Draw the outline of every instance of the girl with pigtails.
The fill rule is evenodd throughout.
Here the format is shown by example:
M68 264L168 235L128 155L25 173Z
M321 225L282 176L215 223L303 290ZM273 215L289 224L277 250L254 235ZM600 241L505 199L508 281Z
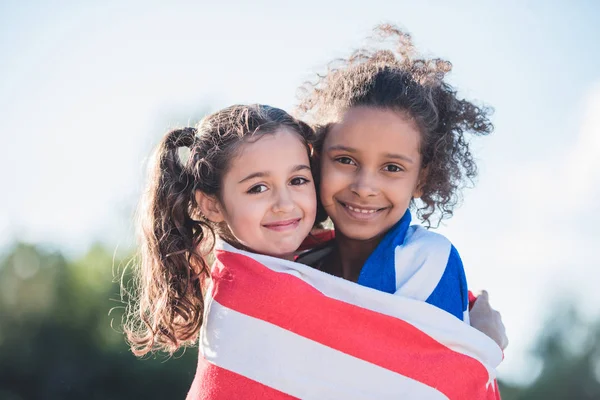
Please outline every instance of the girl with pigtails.
M140 247L138 278L137 313L131 315L126 331L134 353L140 356L159 349L172 353L182 346L196 343L203 319L204 308L203 288L210 276L209 259L218 238L238 248L289 259L308 235L314 225L316 210L316 195L310 167L310 154L315 132L307 125L282 110L264 105L234 105L205 117L196 128L175 129L167 133L155 151L147 189L141 202L138 220ZM180 158L180 148L189 148L189 155L184 165ZM282 224L279 214L295 218L288 225ZM280 207L294 207L291 213L279 211Z
M424 228L410 225L410 207L427 227L451 215L463 185L477 174L465 134L483 135L492 132L486 109L457 98L456 91L443 80L451 65L445 61L416 58L409 36L388 25L378 31L397 40L397 50L359 50L310 87L299 109L316 130L278 109L263 105L233 106L205 117L196 127L169 131L157 149L139 220L141 245L137 298L125 331L136 355L158 350L170 352L199 341L199 364L188 399L277 398L471 398L499 398L494 374L507 341L498 314L489 307L486 293L476 301L469 317L466 277L457 251L447 239ZM333 223L334 231L313 230L327 215ZM190 150L186 161L179 156L182 146Z

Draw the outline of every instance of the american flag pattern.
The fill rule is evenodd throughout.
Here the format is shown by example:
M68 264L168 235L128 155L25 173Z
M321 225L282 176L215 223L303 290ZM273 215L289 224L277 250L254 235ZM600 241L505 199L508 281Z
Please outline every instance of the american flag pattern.
M335 277L299 263L242 251L220 241L216 252L216 261L211 270L212 279L206 294L205 319L201 330L198 370L187 399L498 399L495 370L502 360L502 351L491 339L449 313L431 304L405 296L383 292Z

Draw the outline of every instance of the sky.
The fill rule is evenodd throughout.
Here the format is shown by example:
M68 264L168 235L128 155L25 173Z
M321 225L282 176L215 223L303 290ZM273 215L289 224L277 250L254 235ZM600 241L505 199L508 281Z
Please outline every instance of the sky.
M452 61L454 68L449 80L463 96L494 108L495 133L472 143L480 172L475 188L465 192L463 204L439 231L449 237L462 255L470 287L488 289L493 306L501 311L511 341L499 376L519 384L534 379L537 366L529 351L546 318L565 301L574 301L589 319L597 314L600 295L595 283L600 279L600 94L600 5L593 1L418 2L393 0L280 2L208 1L28 1L4 0L0 2L0 184L0 247L22 240L59 248L73 256L84 252L95 240L122 247L131 246L133 210L144 181L145 162L152 147L169 127L191 124L204 114L234 103L265 103L292 111L297 102L297 88L336 57L343 57L362 44L376 24L389 21L411 32L420 51Z

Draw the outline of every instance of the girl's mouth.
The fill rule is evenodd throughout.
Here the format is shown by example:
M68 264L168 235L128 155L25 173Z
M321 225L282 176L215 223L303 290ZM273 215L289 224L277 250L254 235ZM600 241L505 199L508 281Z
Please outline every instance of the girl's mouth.
M286 220L278 221L266 224L263 224L264 227L278 232L282 232L295 229L297 228L302 218L295 218Z
M338 202L349 216L355 219L362 220L369 220L374 218L380 214L384 210L389 207L383 207L363 206L355 205L338 201Z

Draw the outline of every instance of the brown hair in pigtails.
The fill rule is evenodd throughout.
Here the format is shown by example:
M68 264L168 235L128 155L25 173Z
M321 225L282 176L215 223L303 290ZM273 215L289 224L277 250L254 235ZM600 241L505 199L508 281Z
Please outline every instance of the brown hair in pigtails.
M193 174L180 160L179 149L186 146L193 152L197 132L195 128L174 129L167 133L155 152L150 172L148 187L140 206L139 221L140 259L136 315L131 315L125 330L136 356L160 349L172 352L187 342L195 340L202 322L203 306L201 284L208 271L203 255L199 253L201 243L206 239L215 239L212 229L206 222L192 218L191 212L194 200L193 192L196 185Z
M125 330L133 352L139 356L159 349L171 353L181 347L195 342L202 324L204 307L202 284L209 274L208 264L206 258L213 249L216 234L228 240L228 228L212 222L201 216L195 199L196 191L220 197L222 179L228 170L230 161L234 158L242 145L250 138L274 133L281 129L289 130L298 136L310 154L315 132L306 124L292 117L283 110L264 105L235 105L205 117L196 128L177 129L167 133L155 152L149 178L149 184L140 207L138 219L141 255L134 282L137 290L129 306ZM191 151L185 163L180 159L179 150L185 146Z

